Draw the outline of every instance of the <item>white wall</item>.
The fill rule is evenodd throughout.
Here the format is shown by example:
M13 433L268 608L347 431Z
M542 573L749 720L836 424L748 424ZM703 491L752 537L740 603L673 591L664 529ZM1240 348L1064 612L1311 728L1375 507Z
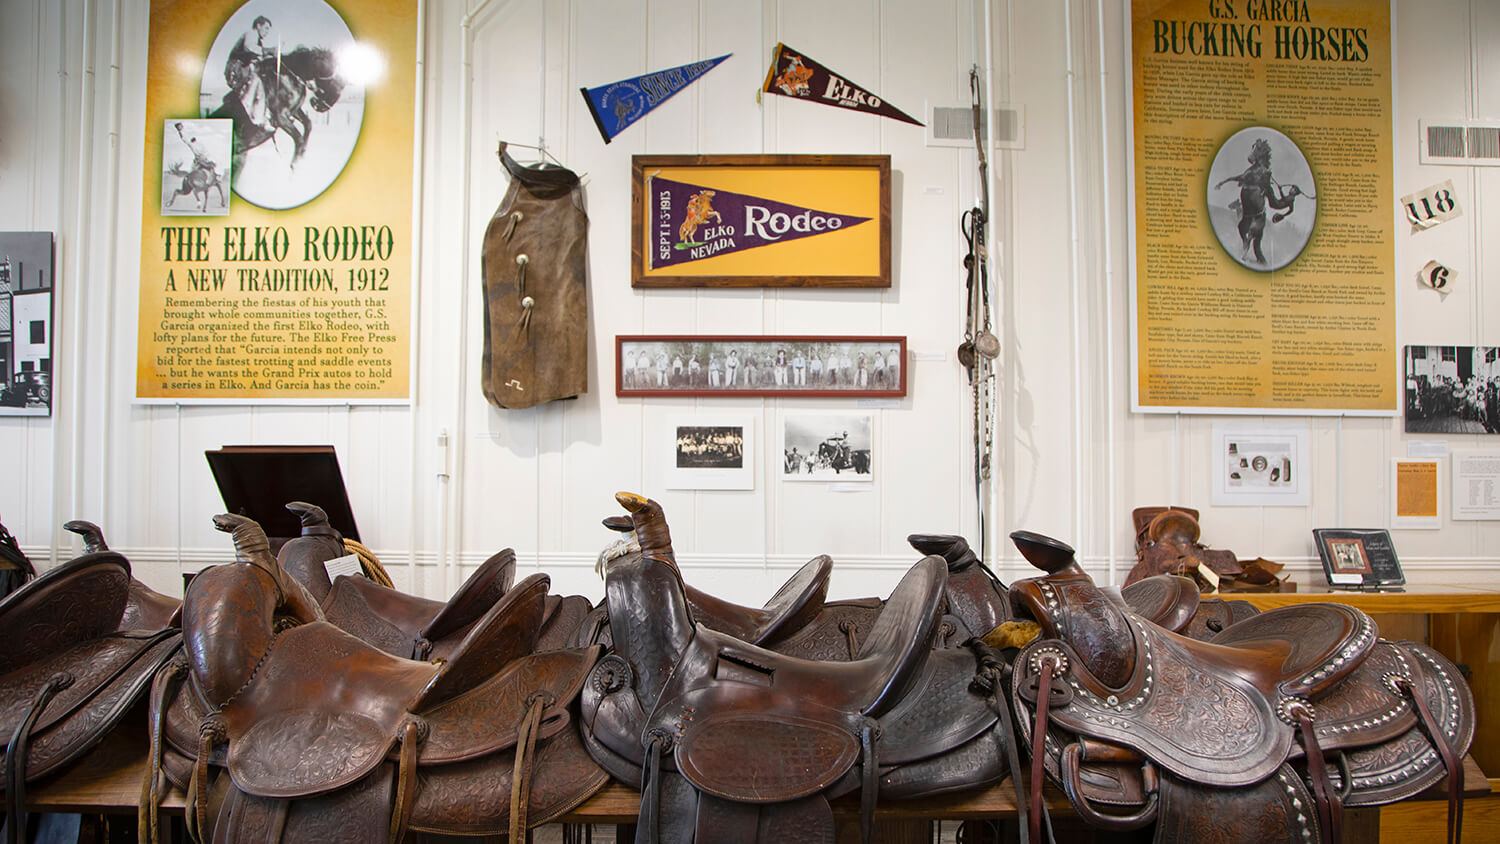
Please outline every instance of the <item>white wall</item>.
M897 122L755 94L776 41L788 42L914 114L927 103L967 105L967 68L985 52L970 26L986 12L968 0L830 0L814 3L665 0L494 0L470 21L473 97L464 102L465 4L427 2L419 298L412 332L418 388L411 408L172 407L132 405L147 0L6 0L0 21L0 229L58 231L54 417L0 419L0 517L39 562L67 560L79 547L59 527L69 517L96 520L152 586L172 591L180 571L227 558L228 544L209 524L221 504L201 452L229 443L331 443L337 447L362 534L403 586L444 595L469 568L505 544L554 577L555 589L600 597L592 556L612 537L598 525L617 489L639 490L662 501L693 581L741 601L762 601L795 565L820 552L835 556L839 595L882 593L914 558L902 539L909 532L975 532L965 377L953 357L964 326L959 214L974 201L973 152L925 146L921 130ZM1209 508L1209 417L1129 414L1128 389L1123 3L992 2L992 95L1027 108L1026 149L996 154L994 247L1003 385L990 555L1011 579L1025 572L1001 539L1012 528L1046 531L1076 545L1103 580L1128 570L1131 507L1174 502L1200 507L1211 544L1290 563L1300 580L1318 579L1312 527L1386 525L1388 458L1406 453L1400 418L1312 418L1314 484L1310 508ZM888 290L631 290L628 267L629 158L633 153L887 153L893 157L894 285ZM897 407L876 410L877 480L867 492L775 481L780 414L839 405L823 399L616 399L610 381L615 334L664 333L897 333L910 339L910 393ZM478 391L480 335L478 241L507 184L493 154L497 139L537 142L584 175L590 219L590 392L577 400L514 413L493 410ZM1468 212L1460 221L1399 241L1400 343L1500 344L1500 296L1489 296L1484 232L1500 171L1415 165L1417 119L1500 115L1493 77L1500 11L1478 0L1398 2L1396 196L1452 177ZM761 459L753 492L677 492L661 488L662 427L668 417L692 409L756 413ZM605 147L576 89L727 52L735 56ZM1500 584L1492 549L1500 524L1464 522L1394 535L1411 577ZM1428 258L1440 257L1467 281L1446 298L1422 293L1410 279ZM1481 446L1482 437L1449 437L1453 447Z

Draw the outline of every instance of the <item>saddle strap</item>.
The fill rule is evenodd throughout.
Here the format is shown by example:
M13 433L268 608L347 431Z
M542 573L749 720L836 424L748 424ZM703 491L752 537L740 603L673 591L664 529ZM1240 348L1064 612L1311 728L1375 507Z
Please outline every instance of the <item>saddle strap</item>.
M1447 770L1448 794L1448 843L1455 844L1461 841L1463 806L1463 784L1464 774L1461 762L1454 749L1444 737L1441 726L1433 716L1424 697L1416 686L1409 679L1402 677L1395 680L1397 687L1414 701L1418 714L1419 724L1430 740Z
M522 842L528 827L527 817L535 760L535 748L543 710L549 705L548 695L534 694L530 700L526 714L517 735L516 750L513 770L509 824L509 842Z
M1032 751L1028 827L1029 838L1033 842L1041 842L1041 817L1045 809L1042 797L1042 785L1045 773L1044 763L1046 752L1045 745L1050 699L1050 687L1053 676L1054 660L1045 657L1040 661L1035 721L1032 737Z
M5 779L7 804L6 809L9 844L19 844L26 826L25 797L25 785L26 769L31 730L47 705L55 695L73 685L74 679L71 673L63 671L52 675L36 694L26 715L11 736L6 748Z
M660 841L660 831L661 775L660 764L664 738L653 732L648 739L646 764L638 820L638 842L644 836L644 841L654 844Z
M965 643L974 653L978 664L976 674L969 687L970 691L985 697L998 717L1010 776L1016 792L1015 797L1018 825L1019 844L1031 844L1029 833L1029 806L1023 783L1016 740L1017 736L1009 703L1005 698L1002 674L1007 663L1000 651L981 638L974 638Z
M192 812L198 840L202 841L207 839L212 828L210 824L208 808L209 791L208 776L209 761L215 744L227 740L227 729L220 714L212 713L201 722L199 730L199 744L191 781L190 803L194 806Z
M417 759L421 725L414 719L408 719L403 723L400 741L401 745L398 766L398 781L396 799L390 824L389 839L390 844L398 844L405 836L410 820L415 799L417 771Z
M1322 830L1321 840L1326 844L1337 844L1342 841L1342 801L1331 785L1323 753L1313 727L1310 708L1303 703L1294 707L1306 756L1308 775L1312 783L1314 797Z
M170 703L175 697L187 675L188 667L185 661L173 659L164 668L152 687L149 762L148 770L142 784L138 807L138 841L153 844L159 841L159 824L160 790L164 777L162 767L166 713Z
M878 796L879 774L875 744L877 726L872 722L867 722L861 731L862 776L861 791L861 844L870 844L873 835L875 810Z

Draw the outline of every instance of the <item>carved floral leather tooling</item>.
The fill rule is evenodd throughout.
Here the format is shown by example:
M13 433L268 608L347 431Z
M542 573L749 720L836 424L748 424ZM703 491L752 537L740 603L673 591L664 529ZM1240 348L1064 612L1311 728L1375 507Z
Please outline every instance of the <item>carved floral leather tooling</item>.
M1267 611L1226 627L1207 644L1181 637L1146 622L1108 600L1080 568L1065 543L1019 531L1011 535L1022 554L1046 575L1011 584L1019 605L1041 625L1044 634L1017 653L1010 688L1022 741L1032 747L1033 801L1039 807L1041 772L1057 779L1082 817L1105 828L1132 829L1156 822L1155 841L1339 841L1343 806L1377 806L1412 796L1448 776L1451 841L1461 830L1461 759L1474 735L1474 700L1454 665L1423 644L1380 640L1374 622L1361 611L1340 604L1303 604Z
M215 527L234 534L237 562L202 571L189 586L183 613L185 661L159 676L152 695L153 742L170 780L189 791L191 827L217 841L247 841L400 840L408 830L474 835L509 834L512 838L577 806L608 779L583 751L572 723L573 702L599 650L592 648L535 652L550 581L540 573L521 581L483 615L443 662L420 662L390 655L325 621L316 600L276 562L258 525L242 516L219 516ZM210 782L214 769L227 773Z

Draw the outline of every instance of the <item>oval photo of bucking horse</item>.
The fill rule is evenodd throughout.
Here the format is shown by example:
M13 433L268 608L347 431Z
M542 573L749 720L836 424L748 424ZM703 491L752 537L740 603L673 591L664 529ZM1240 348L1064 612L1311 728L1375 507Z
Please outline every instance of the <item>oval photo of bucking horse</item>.
M1296 142L1278 130L1257 125L1240 130L1227 139L1218 150L1208 174L1207 203L1211 225L1226 253L1243 267L1260 272L1271 272L1286 267L1305 249L1316 223L1316 192L1310 164Z
M200 113L205 117L233 119L232 189L240 198L263 208L280 210L301 206L322 194L338 178L351 157L362 127L366 81L378 66L354 38L340 14L321 0L249 0L231 15L219 31L207 55L200 90Z

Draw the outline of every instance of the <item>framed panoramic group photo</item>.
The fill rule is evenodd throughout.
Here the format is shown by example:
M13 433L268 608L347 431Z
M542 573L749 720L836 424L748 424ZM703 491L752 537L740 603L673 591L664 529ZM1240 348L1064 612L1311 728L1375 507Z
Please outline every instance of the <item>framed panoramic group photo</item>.
M631 278L633 287L889 287L891 282L891 175L889 155L639 155L632 158L632 219Z
M623 397L678 396L784 396L903 397L906 393L906 338L902 336L619 335L616 339L616 394Z

